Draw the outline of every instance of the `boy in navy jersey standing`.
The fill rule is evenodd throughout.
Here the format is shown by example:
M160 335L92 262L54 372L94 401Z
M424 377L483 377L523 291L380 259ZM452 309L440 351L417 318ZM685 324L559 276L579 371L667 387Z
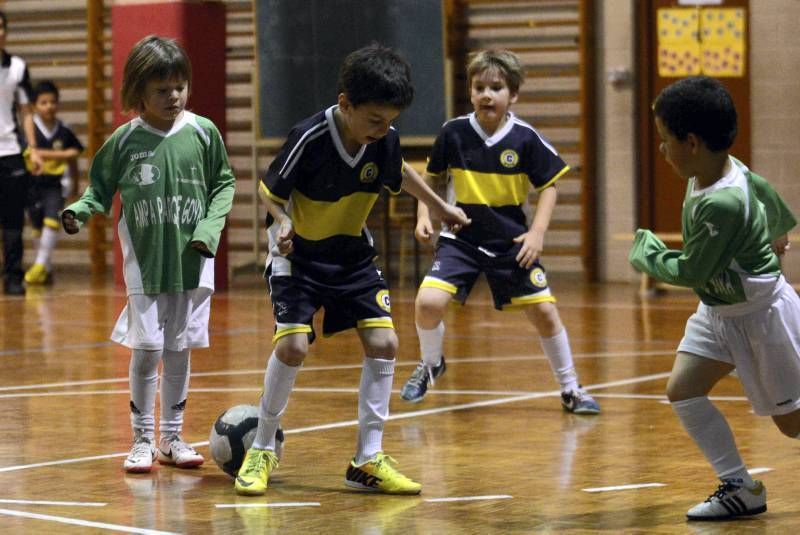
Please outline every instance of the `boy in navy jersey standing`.
M416 300L416 321L422 360L401 391L401 398L413 402L420 402L432 382L446 370L442 351L444 331L443 316L450 299L465 302L479 274L485 272L497 310L521 309L538 331L542 348L561 387L561 399L564 410L578 414L598 414L599 405L579 385L567 334L561 321L539 257L544 248L544 238L556 201L555 182L570 169L550 144L533 128L510 112L510 106L517 101L524 70L512 52L488 50L478 54L467 67L474 113L450 120L443 127L434 145L426 174L428 181L447 180L447 199L465 211L473 223L458 232L445 224L438 240L433 265L421 284ZM415 234L420 241L429 242L434 234L429 209L420 203ZM539 194L535 215L529 226L523 209L531 184Z
M411 102L413 95L409 65L392 50L374 43L347 56L339 73L338 103L298 123L290 132L287 140L259 187L272 220L269 232L268 284L276 323L273 352L267 363L257 434L236 479L235 488L240 495L260 495L266 492L270 472L277 466L274 437L300 367L314 338L313 315L324 306L323 333L327 335L356 327L365 352L359 391L358 414L359 427L356 453L346 468L345 485L360 490L393 494L418 494L422 487L393 468L393 459L382 451L382 433L388 412L398 340L393 327L387 285L373 262L375 253L364 222L383 187L396 194L403 188L435 211L445 222L459 227L469 222L463 211L442 201L402 159L398 134L390 125Z

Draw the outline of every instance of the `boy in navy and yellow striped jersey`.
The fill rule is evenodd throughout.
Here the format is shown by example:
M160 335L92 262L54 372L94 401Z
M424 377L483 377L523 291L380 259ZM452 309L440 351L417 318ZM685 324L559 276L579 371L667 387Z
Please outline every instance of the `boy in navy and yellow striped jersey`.
M267 362L257 435L234 484L239 494L260 495L267 489L269 473L277 466L274 437L299 369L314 338L312 323L315 312L324 306L323 334L327 335L356 327L365 352L358 403L359 430L356 454L346 469L345 485L363 490L397 494L419 494L421 486L391 467L392 459L381 451L383 426L387 417L398 341L393 329L387 285L373 262L376 253L364 222L383 187L395 194L404 189L434 209L447 222L458 226L469 223L463 211L442 201L402 159L398 134L390 125L411 102L413 95L408 64L393 51L374 43L348 55L340 71L338 104L316 114L296 125L263 179L260 190L271 217L268 279L276 325L273 354Z
M447 121L434 144L426 175L429 180L447 179L448 201L464 210L473 223L457 232L445 224L438 240L433 264L421 285L416 300L416 322L420 341L422 361L401 391L402 398L415 403L422 400L430 383L445 372L445 361L442 352L444 325L442 320L446 306L452 298L464 303L479 274L486 273L496 309L521 308L539 333L541 345L561 386L563 409L578 414L598 414L599 406L579 384L566 331L561 321L539 257L544 247L544 238L556 200L555 182L569 170L554 148L536 130L508 110L516 102L524 74L518 59L512 52L488 50L478 54L467 67L474 113ZM434 234L428 207L419 205L416 235L422 241L429 241ZM528 225L524 209L531 184L539 194L533 223Z

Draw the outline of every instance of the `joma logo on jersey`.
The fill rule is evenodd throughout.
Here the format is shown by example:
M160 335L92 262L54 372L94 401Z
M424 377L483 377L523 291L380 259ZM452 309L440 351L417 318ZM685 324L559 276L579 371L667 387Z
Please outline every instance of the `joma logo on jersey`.
M150 185L156 182L160 176L160 171L158 167L150 164L140 164L133 168L130 173L130 178L136 185L143 186Z
M136 153L132 153L130 157L130 162L133 162L144 158L148 158L153 156L155 155L155 151L143 151Z
M508 168L512 168L516 166L519 161L519 156L514 150L508 149L502 152L500 156L500 162L504 167Z
M388 290L380 290L376 295L376 301L378 305L382 309L387 312L391 312L390 299Z
M530 279L533 285L542 288L546 287L547 283L546 276L542 268L536 267L531 271L530 275Z
M369 183L373 181L377 178L378 174L378 168L376 164L372 162L369 162L362 167L360 174L360 181L364 183Z

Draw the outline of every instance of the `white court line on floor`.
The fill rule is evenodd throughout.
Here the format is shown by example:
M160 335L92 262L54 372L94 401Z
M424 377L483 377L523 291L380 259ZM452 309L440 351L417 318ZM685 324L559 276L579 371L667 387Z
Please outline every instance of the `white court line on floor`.
M605 487L587 488L581 489L582 491L590 493L607 492L629 490L645 488L660 487L666 486L666 484L660 483L644 483L642 484L635 484L612 486Z
M145 535L180 535L173 532L154 530L114 524L82 520L73 518L59 516L47 515L16 510L0 509L0 515L4 515L50 521L66 524L95 528L128 533L133 533Z
M390 415L387 420L400 420L459 410L464 410L482 407L555 396L561 393L557 390L544 392L535 392L521 395L449 406ZM118 453L37 463L0 468L0 473L43 467L128 456L128 452ZM593 390L651 381L667 378L671 372L654 374L585 386L586 390ZM335 422L288 430L284 430L284 434L293 434L355 426L359 424L357 420L349 420L347 421ZM200 447L208 445L208 441L190 443L194 447Z
M5 386L0 387L0 391L27 390L116 383L128 383L129 377L124 377L65 382L43 383L27 385ZM544 355L512 355L506 356L447 358L448 364L471 363L489 363L535 361L546 360ZM617 351L582 353L572 354L575 359L628 357L649 356L674 356L674 350L667 351ZM247 369L245 370L223 370L204 372L192 372L190 377L214 377L248 375L264 375L265 369ZM303 373L321 371L334 371L363 368L362 362L352 364L313 366L305 366L299 371ZM419 363L416 361L397 361L396 367L414 367Z
M748 469L748 474L755 475L768 472L775 470L773 468L765 467L756 467L758 468Z
M227 508L269 508L292 507L317 507L321 506L321 502L279 502L275 503L243 503L221 504L215 504L215 507L220 509Z
M15 499L0 499L0 503L7 504L32 505L41 505L64 506L91 507L103 507L108 505L107 503L99 502L80 502L58 501L25 500Z
M443 502L475 501L488 500L496 500L513 499L513 496L509 495L485 495L483 496L469 496L457 497L435 498L427 498L423 500L426 502L436 503Z
M648 399L657 400L663 403L669 404L670 402L664 394L640 394L618 393L594 393L593 396L600 398L625 399ZM747 398L743 396L708 396L709 400L714 401L747 401Z

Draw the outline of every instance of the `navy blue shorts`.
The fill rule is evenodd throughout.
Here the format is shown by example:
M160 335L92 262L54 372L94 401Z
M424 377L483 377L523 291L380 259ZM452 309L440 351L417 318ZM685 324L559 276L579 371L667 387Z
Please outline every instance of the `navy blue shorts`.
M480 273L485 273L492 294L495 308L500 310L543 302L555 302L555 298L551 295L543 266L537 261L528 269L521 268L515 258L521 246L512 247L507 253L495 253L460 240L444 237L440 237L437 243L433 263L419 288L436 288L450 293L456 301L465 303Z
M313 316L320 308L324 308L323 335L328 336L352 328L394 328L391 316L390 298L387 284L372 260L353 267L332 266L327 270L319 265L309 270L292 263L290 274L279 274L275 271L268 272L268 284L276 323L273 343L285 335L296 333L308 333L310 342L314 341Z
M31 176L28 192L28 214L34 231L40 231L45 225L56 230L60 229L59 213L63 207L64 202L60 177L44 175L40 176Z

